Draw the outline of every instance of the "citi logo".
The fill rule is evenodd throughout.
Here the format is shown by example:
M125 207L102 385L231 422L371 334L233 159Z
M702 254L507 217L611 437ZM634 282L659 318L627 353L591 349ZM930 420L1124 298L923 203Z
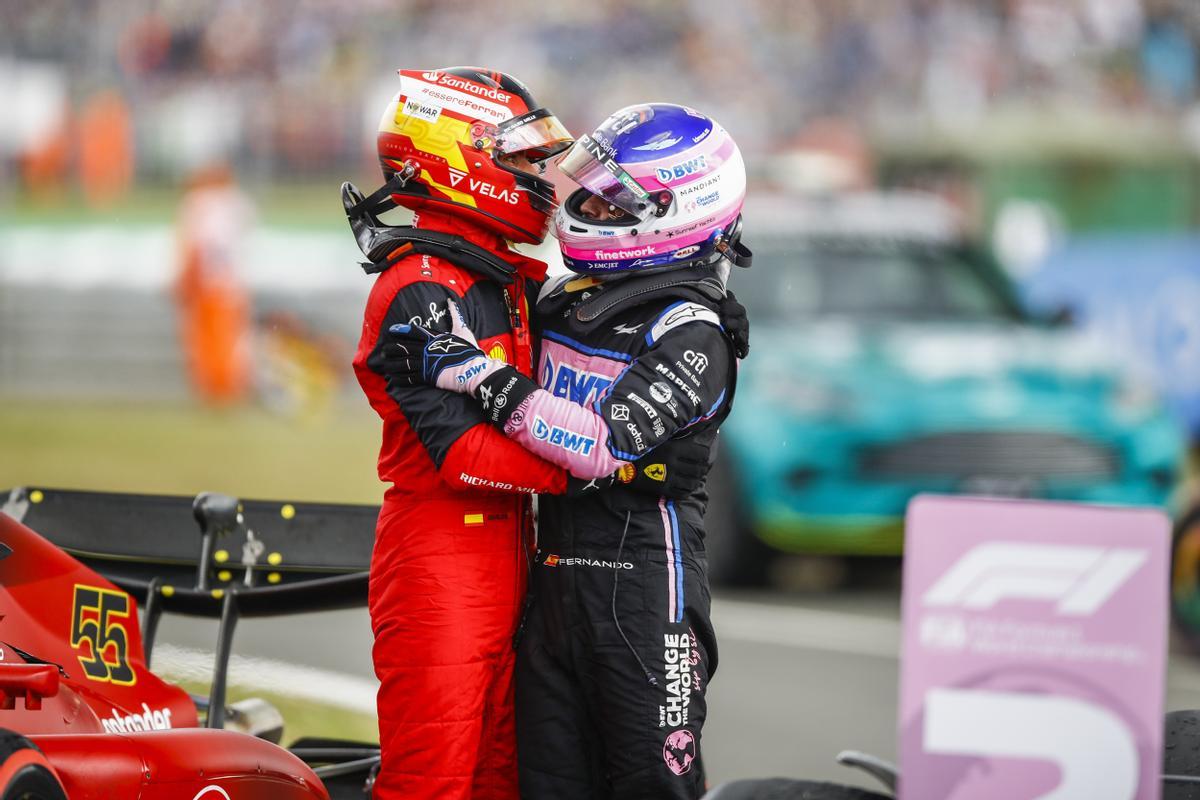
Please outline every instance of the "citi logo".
M1003 600L1037 600L1054 603L1056 612L1063 616L1085 617L1095 613L1147 562L1148 551L1140 549L1030 544L1015 542L994 542L977 546L959 559L923 596L922 602L925 607L956 607L977 610L990 609Z

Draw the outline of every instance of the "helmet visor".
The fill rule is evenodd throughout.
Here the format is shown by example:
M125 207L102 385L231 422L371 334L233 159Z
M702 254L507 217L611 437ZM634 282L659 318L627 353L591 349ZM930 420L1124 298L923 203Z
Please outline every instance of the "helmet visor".
M530 161L536 163L558 154L572 144L573 138L562 123L547 109L542 108L509 120L499 125L495 139L495 153L506 155L523 154Z
M558 164L560 171L588 191L642 221L659 213L661 203L655 198L617 162L609 150L591 135L584 135L575 143Z

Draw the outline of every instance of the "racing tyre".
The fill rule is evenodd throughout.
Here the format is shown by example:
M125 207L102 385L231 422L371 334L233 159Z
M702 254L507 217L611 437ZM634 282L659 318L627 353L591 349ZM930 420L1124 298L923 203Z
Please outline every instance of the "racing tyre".
M41 751L27 739L13 732L0 729L0 800L67 800L66 795Z
M1200 711L1190 710L1168 712L1165 718L1163 775L1170 776L1200 777ZM1200 800L1200 785L1175 782L1164 778L1162 800Z
M760 780L739 780L718 786L704 796L703 800L892 800L891 796L857 788L829 783L776 778Z
M1175 527L1172 549L1171 609L1175 627L1193 651L1200 652L1200 504L1185 512Z
M774 551L755 535L744 510L743 495L729 458L721 454L719 444L716 462L706 481L709 499L705 515L705 543L710 581L714 586L735 587L760 587L767 584Z

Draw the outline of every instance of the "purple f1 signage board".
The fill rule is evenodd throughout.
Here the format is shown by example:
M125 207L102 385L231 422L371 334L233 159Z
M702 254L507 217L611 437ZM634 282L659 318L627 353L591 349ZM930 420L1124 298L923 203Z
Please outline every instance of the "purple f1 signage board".
M1149 800L1158 799L1166 654L1169 522L1159 510L925 495L915 499L908 508L903 590L903 644L899 723L902 800Z

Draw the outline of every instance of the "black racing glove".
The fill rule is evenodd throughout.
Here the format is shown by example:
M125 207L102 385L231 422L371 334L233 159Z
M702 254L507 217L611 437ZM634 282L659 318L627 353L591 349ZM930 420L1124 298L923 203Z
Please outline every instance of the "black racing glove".
M709 468L710 445L702 443L694 437L671 439L642 458L624 467L615 474L589 481L568 475L566 495L573 496L604 490L616 486L623 486L650 495L678 500L685 499L703 487Z
M491 373L506 366L503 362L491 359L479 348L474 335L467 326L454 302L448 301L447 306L452 322L451 331L443 333L434 332L416 323L391 325L385 334L386 339L382 351L381 368L388 381L389 388L419 385L431 385L444 390L473 395L478 385Z
M631 465L632 473L626 482L630 488L646 493L678 500L685 499L703 487L709 468L709 445L699 441L694 437L670 439ZM618 474L618 482L624 476Z
M750 342L750 324L745 307L738 301L732 291L727 291L719 306L719 312L720 320L726 334L733 344L737 358L743 359L748 355Z

